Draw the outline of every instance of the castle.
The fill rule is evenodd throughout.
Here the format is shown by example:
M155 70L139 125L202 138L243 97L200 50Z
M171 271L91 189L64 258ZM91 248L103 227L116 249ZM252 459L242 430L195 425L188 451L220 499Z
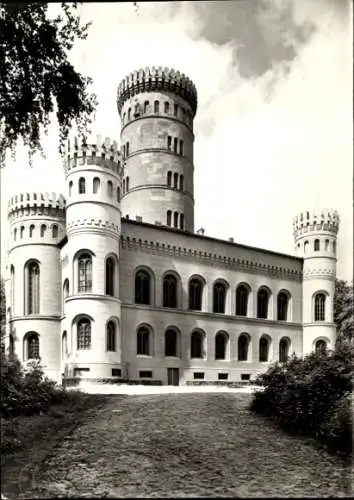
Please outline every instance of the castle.
M154 380L173 385L202 381L246 382L277 360L283 361L294 352L303 355L317 349L334 347L336 332L333 320L333 301L336 270L336 239L339 226L339 215L333 210L300 212L293 221L296 257L205 236L202 229L194 231L194 208L193 122L197 109L197 91L191 80L180 72L164 68L145 68L128 75L118 86L117 105L121 120L121 147L111 139L89 141L69 140L64 162L68 196L44 193L24 193L11 197L7 208L11 235L6 278L7 314L6 350L16 354L23 363L39 358L48 377L58 381L63 376L93 379Z

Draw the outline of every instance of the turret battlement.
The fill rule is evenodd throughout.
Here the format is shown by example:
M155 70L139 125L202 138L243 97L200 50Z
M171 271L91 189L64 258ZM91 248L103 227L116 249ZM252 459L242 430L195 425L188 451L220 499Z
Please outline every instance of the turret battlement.
M324 209L319 212L309 211L302 212L295 216L293 220L293 232L295 240L310 232L321 231L332 233L334 237L338 233L339 225L339 215L337 211L333 209Z
M30 193L26 192L17 194L11 197L8 203L8 214L9 218L14 212L21 212L24 214L26 210L28 211L31 209L46 209L48 212L48 209L63 210L64 212L66 205L66 201L63 195L52 192L53 193L45 192L34 192Z
M197 91L193 82L184 74L169 68L157 67L151 67L149 68L142 68L127 75L121 82L118 87L117 98L117 103L119 114L121 112L124 102L135 95L144 92L164 91L173 93L185 99L191 106L194 118L197 108Z
M110 139L110 138L98 135L94 138L82 139L75 137L67 142L64 163L65 174L68 175L69 171L76 167L86 165L91 165L100 166L107 170L109 169L120 176L122 176L123 170L123 160L117 142Z

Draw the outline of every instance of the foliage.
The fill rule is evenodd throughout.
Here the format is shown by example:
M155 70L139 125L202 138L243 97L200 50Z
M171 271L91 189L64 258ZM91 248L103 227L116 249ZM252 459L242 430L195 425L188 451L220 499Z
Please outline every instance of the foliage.
M5 287L4 280L1 276L0 281L0 340L1 344L3 344L6 331L6 304Z
M337 279L335 283L334 308L334 321L336 324L339 340L353 340L354 328L354 311L353 288L353 284L350 284L344 280L339 280Z
M97 104L96 96L87 90L91 80L77 72L69 61L68 54L76 40L86 40L89 24L81 26L80 17L77 12L78 3L61 3L61 14L54 18L48 17L48 3L10 3L0 3L0 151L3 162L7 148L13 150L21 137L25 145L29 146L31 154L41 149L40 140L42 125L47 130L50 115L55 108L60 131L61 147L66 138L72 123L76 122L80 135L85 132L91 120L91 116Z
M262 392L256 392L251 405L251 410L261 413L269 417L282 427L293 433L313 436L330 447L342 452L351 453L352 449L352 440L347 438L351 433L351 411L349 402L352 391L352 367L354 356L354 348L348 344L341 344L333 351L325 351L321 353L312 353L303 359L293 356L285 363L276 363L270 367L266 373L259 376L257 382L265 387Z

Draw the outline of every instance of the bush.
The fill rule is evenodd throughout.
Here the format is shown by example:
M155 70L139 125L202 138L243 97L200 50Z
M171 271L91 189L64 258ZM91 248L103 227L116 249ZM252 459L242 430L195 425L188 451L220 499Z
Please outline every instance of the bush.
M256 392L249 408L253 411L266 415L282 427L294 433L313 436L333 449L347 453L351 453L352 430L352 423L350 409L350 404L352 389L351 369L353 360L353 347L347 344L340 344L333 352L313 353L303 359L293 356L285 363L276 363L270 367L266 373L259 376L256 382L264 387L263 392Z

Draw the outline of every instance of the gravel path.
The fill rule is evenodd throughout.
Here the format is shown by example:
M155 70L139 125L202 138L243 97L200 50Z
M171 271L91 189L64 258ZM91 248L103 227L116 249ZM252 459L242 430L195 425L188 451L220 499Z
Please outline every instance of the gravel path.
M351 496L350 468L335 457L316 449L310 442L287 436L267 422L246 410L251 396L246 394L206 393L189 394L162 394L113 397L97 413L88 415L87 420L70 435L66 436L41 469L33 475L32 485L20 494L17 498L90 497L154 497L221 496L230 497L299 496Z

